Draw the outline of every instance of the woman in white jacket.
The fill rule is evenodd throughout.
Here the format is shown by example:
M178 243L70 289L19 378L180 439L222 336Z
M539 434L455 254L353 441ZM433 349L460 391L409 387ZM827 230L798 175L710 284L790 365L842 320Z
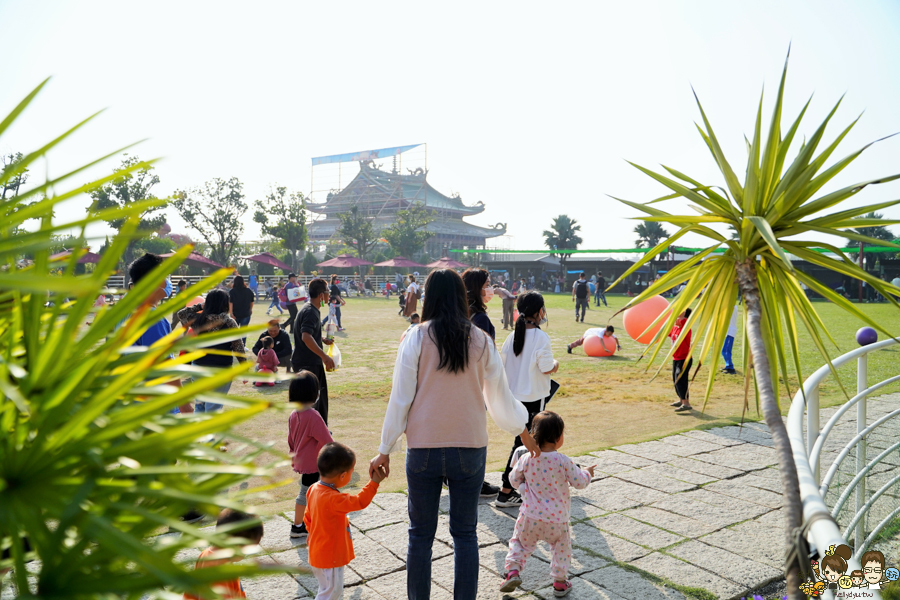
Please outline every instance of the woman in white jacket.
M553 357L550 337L540 329L540 324L546 321L546 311L542 295L535 291L528 291L517 298L517 307L519 314L514 331L506 340L501 350L501 355L510 389L516 399L523 403L528 412L528 420L526 428L530 431L533 417L543 410L550 393L551 380L550 375L558 371L559 363ZM502 488L495 503L499 507L516 507L521 505L522 499L520 495L512 486L509 479L512 466L510 462L516 449L522 445L521 438L516 436L502 479Z

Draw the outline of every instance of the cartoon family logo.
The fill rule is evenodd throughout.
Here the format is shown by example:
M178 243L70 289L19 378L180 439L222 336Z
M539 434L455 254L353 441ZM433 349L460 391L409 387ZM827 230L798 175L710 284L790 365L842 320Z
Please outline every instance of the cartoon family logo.
M884 555L879 551L868 551L863 554L860 561L862 568L848 573L848 561L852 555L852 551L847 545L831 545L820 563L815 558L811 562L813 576L812 581L806 582L800 585L801 591L809 597L819 597L825 589L838 590L846 590L853 588L860 590L880 590L883 584L900 579L900 570L893 568L885 569L885 562ZM844 596L840 592L835 596Z

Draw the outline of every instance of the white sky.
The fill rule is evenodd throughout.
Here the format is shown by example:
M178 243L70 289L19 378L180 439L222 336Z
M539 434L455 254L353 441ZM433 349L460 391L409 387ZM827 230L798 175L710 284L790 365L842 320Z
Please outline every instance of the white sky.
M788 43L793 43L785 115L793 119L806 97L815 93L803 132L810 133L842 93L848 92L831 134L865 110L865 115L834 158L877 138L900 130L900 4L889 0L858 2L718 2L710 1L472 2L129 2L0 0L4 52L0 112L4 115L45 76L54 76L39 98L0 142L0 151L27 151L38 147L99 108L110 109L50 156L48 172L54 175L133 141L150 138L134 152L143 158L165 157L158 167L160 196L214 177L240 177L250 204L274 182L308 193L312 156L427 142L430 181L443 192L459 191L467 204L482 200L488 210L469 221L484 225L507 221L513 249L539 248L551 218L564 212L582 222L583 248L632 247L635 212L605 195L645 201L665 191L626 163L625 158L652 168L662 162L709 183L722 183L692 121L699 118L689 86L694 85L737 172L742 170L745 156L743 134L750 135L761 85L774 95ZM900 136L871 148L827 189L900 171ZM898 197L900 184L871 189L853 199L858 205ZM250 212L244 239L260 236ZM84 198L66 209L75 215L88 204ZM170 208L173 231L187 232ZM118 160L91 174L108 173ZM896 206L886 215L900 219Z

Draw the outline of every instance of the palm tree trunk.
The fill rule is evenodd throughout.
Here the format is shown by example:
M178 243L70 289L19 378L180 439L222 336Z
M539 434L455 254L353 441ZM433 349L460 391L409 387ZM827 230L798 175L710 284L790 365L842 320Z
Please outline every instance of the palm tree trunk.
M790 441L776 401L772 384L768 357L766 353L761 325L761 308L755 262L749 260L737 266L738 283L744 299L747 318L747 337L759 393L764 419L771 433L778 460L783 489L783 504L785 512L785 543L788 548L792 542L791 533L802 524L802 506L797 472L793 460ZM802 583L799 565L795 563L789 566L786 575L788 597L794 600L801 600L805 597L798 587Z

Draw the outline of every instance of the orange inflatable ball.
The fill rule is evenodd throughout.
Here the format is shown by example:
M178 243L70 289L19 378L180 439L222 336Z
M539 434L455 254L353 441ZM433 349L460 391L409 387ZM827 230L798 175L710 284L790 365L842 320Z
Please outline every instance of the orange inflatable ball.
M600 336L593 335L585 338L583 345L584 350L586 355L592 357L605 357L612 356L615 352L617 348L617 344L615 338L608 336L605 340L601 340Z
M205 301L203 297L199 296L198 296L188 302L186 306L193 306L199 304L203 304Z
M625 311L623 319L624 327L629 336L637 342L645 345L650 343L664 324L664 320L659 321L652 329L646 330L656 318L668 310L669 302L661 296L657 295Z

